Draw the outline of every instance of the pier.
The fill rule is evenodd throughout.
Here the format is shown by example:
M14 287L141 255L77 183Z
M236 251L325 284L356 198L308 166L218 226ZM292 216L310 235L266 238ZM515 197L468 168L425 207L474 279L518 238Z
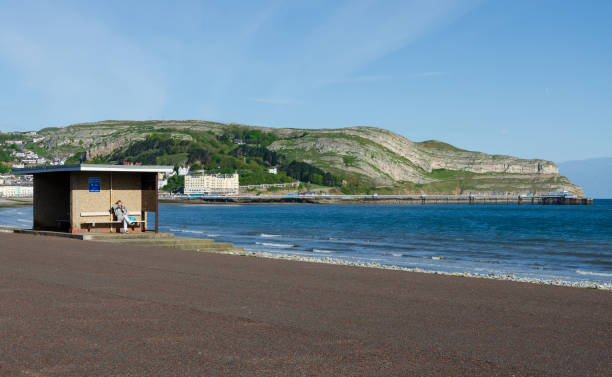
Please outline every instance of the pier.
M160 202L167 203L183 202L187 203L230 204L293 204L412 204L519 204L568 205L593 205L593 198L564 197L560 196L528 196L460 195L340 195L328 195L308 194L306 195L258 195L220 196L204 196L192 197L186 196L160 197Z

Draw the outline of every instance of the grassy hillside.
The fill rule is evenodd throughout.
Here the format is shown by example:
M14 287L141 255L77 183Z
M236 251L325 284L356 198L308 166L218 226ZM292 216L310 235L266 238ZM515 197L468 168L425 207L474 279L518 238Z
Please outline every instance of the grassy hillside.
M277 139L274 134L248 129L233 129L217 136L211 131L203 132L184 130L177 132L166 132L162 130L146 136L144 140L133 141L123 147L115 149L112 153L94 157L91 162L96 163L112 163L137 162L145 164L172 165L176 167L190 165L192 170L203 170L208 172L227 173L239 172L240 184L246 185L286 183L298 180L315 184L340 187L341 179L304 162L290 161L283 154L267 149L266 146ZM272 167L278 167L278 174L272 174L267 171ZM235 139L244 143L236 144Z
M239 172L241 184L281 183L295 180L333 187L337 192L354 193L489 193L538 193L564 189L581 195L581 189L559 174L556 165L550 161L521 159L509 156L493 155L469 151L435 140L414 143L402 136L383 129L371 127L353 127L338 129L303 129L271 128L201 121L102 121L41 130L37 133L45 138L42 142L26 144L28 149L49 157L69 155L71 162L84 161L98 163L142 162L146 164L189 165L212 172ZM10 146L1 145L0 158L12 160ZM270 167L277 167L280 173L276 175L267 172ZM6 140L9 136L0 134Z

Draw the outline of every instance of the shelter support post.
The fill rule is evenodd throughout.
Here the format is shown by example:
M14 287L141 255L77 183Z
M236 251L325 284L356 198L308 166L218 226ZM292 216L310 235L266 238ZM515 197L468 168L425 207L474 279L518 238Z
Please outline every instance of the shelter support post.
M159 233L159 194L159 190L158 183L157 174L155 174L155 233Z

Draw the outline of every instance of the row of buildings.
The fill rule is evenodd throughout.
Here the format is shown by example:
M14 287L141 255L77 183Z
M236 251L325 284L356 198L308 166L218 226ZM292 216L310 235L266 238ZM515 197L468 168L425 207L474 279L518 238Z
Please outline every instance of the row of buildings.
M33 195L33 186L9 185L0 185L0 198L31 198Z
M33 193L33 178L31 175L17 176L10 174L0 174L0 198L21 198L32 197Z
M190 196L213 195L239 195L239 176L237 173L229 174L206 174L198 172L190 172L190 165L178 167L178 170L168 174L160 174L158 177L158 187L162 188L168 184L168 179L174 175L184 176L184 186L183 193Z
M36 153L26 149L21 150L23 151L13 151L12 154L17 160L17 162L13 163L11 167L14 168L23 168L29 165L49 165L56 166L65 164L66 158L57 157L52 159L48 159L44 157L40 156Z
M34 130L27 133L19 139L10 139L3 142L5 151L10 151L14 161L5 163L8 167L10 165L13 170L35 165L64 165L66 158L59 157L53 158L48 158L39 155L35 152L25 147L29 143L39 143L44 141L45 137L37 134ZM0 198L25 198L33 196L33 177L30 175L24 175L16 176L12 174L4 174L0 176Z
M183 194L191 196L214 195L227 195L225 196L239 195L240 190L239 173L227 174L206 174L199 172L191 172L189 165L179 167L178 171L174 171L169 174L159 175L158 180L158 187L162 188L168 184L168 179L174 175L184 176L184 188L182 191ZM272 168L268 169L268 174L278 174L278 168ZM288 184L271 185L269 186L284 187ZM291 187L297 184L292 182Z
M236 172L232 174L190 174L185 176L185 181L184 194L193 196L196 195L239 195L239 176Z
M41 143L46 137L37 135L35 131L31 131L25 135L29 138L28 140L18 139L4 141L4 145L10 147L12 150L11 154L16 160L11 167L16 169L25 167L31 165L50 165L55 166L64 164L67 158L57 157L48 159L43 156L40 156L35 152L26 148L27 143Z
M185 174L185 185L183 193L190 196L213 195L225 195L227 196L239 194L239 175L236 173L232 174ZM17 198L32 197L33 193L33 179L31 175L23 175L17 176L10 174L0 175L0 198ZM168 183L168 177L178 173L174 172L170 174L159 173L158 178L158 187L162 188Z

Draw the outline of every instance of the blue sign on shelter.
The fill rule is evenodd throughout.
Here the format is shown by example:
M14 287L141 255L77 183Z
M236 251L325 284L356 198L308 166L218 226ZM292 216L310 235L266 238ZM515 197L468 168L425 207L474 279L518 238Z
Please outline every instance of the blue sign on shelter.
M88 177L89 191L90 192L100 192L100 177L90 177L89 179Z

